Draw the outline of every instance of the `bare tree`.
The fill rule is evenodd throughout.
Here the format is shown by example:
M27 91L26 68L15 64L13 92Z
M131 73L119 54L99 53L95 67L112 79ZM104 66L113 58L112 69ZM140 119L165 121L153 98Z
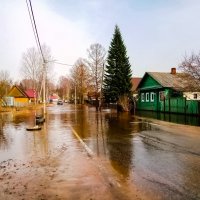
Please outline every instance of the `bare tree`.
M42 45L42 50L44 55L46 66L46 75L47 79L52 79L54 78L54 74L52 69L54 64L54 59L52 55L51 56L51 51L50 47L49 47L45 44Z
M85 64L83 60L84 59L79 58L76 62L72 69L71 70L72 86L74 89L74 93L76 93L76 96L78 100L79 98L79 102L83 104L84 102L84 94L86 94L87 90L89 73L88 68Z
M31 80L31 87L35 89L36 89L36 80L41 79L42 73L42 65L39 54L34 47L27 49L27 52L25 53L23 53L22 60L22 69L21 67L22 76L26 79Z
M184 59L179 67L185 74L184 73L184 77L187 81L188 78L187 84L188 82L188 88L192 89L190 90L198 89L199 91L200 87L200 53L198 54L193 53L189 56L185 55Z
M26 90L34 87L31 86L34 85L33 80L29 79L23 79L17 84L21 86L21 89L22 87L25 91Z
M186 55L180 66L180 69L186 73L199 80L200 80L200 52L199 54L195 54L193 53L189 56Z
M1 70L0 73L0 100L5 94L6 96L8 92L11 87L12 83L12 81L10 77L9 72L5 70Z
M100 90L101 87L103 66L105 62L105 58L106 52L104 48L101 44L95 43L96 44L92 44L88 50L87 48L88 57L86 61L90 70L90 86L95 94L96 96L96 98L98 98L98 94Z
M70 83L69 78L65 76L60 76L59 81L59 83L57 87L58 95L63 99L69 99Z
M23 53L22 60L22 65L21 69L22 75L24 79L29 80L29 86L31 89L35 89L38 94L42 93L41 92L41 89L42 81L44 77L44 72L46 75L46 81L48 86L48 80L51 80L53 76L53 74L51 68L53 64L52 60L54 59L52 58L50 48L44 44L43 46L42 44L42 50L44 55L45 61L45 67L41 56L40 54L34 47L27 49L26 53Z

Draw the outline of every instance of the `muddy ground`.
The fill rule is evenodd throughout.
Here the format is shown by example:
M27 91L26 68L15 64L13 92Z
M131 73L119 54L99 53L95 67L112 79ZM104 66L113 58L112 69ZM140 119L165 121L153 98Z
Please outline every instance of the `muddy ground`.
M71 156L67 146L61 146L59 155L54 155L55 159L51 157L42 158L35 159L31 161L23 162L17 159L13 160L4 161L0 163L0 200L11 200L22 199L20 200L33 199L43 200L52 199L78 199L89 200L100 199L98 200L107 199L147 199L132 185L126 185L120 181L120 176L117 179L112 169L106 168L101 162L87 154L84 149L83 151L77 151L75 155L73 152L73 157Z

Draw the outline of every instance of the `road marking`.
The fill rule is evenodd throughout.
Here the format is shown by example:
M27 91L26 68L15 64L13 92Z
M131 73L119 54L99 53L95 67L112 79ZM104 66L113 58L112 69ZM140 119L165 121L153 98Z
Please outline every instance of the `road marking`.
M72 126L70 126L71 129L73 133L77 138L79 141L83 146L86 150L89 155L89 156L93 157L94 155L93 151L90 149L88 145L86 145L86 144L81 138Z
M119 181L114 178L111 177L108 173L106 169L102 164L97 158L93 152L84 142L75 130L70 124L69 126L71 129L74 135L76 136L79 141L83 146L87 152L88 154L95 162L94 164L97 166L101 173L101 174L105 180L108 184L110 186L112 185L117 187L121 187L121 185Z

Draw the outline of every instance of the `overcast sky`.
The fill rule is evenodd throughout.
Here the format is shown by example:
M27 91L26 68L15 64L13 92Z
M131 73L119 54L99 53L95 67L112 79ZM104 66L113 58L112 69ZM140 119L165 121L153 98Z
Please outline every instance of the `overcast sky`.
M32 4L41 43L50 46L53 57L60 62L72 64L80 57L86 57L86 51L92 43L100 43L108 50L116 23L121 31L127 50L134 76L142 76L147 71L170 71L170 67L177 67L183 58L184 55L193 52L198 53L200 49L200 1L198 0L32 0ZM6 69L15 80L19 80L21 78L20 74L21 60L22 55L27 49L36 45L26 4L26 0L0 0L0 23L1 27L0 36L0 70ZM58 76L68 74L70 67L59 65L54 65L54 71Z

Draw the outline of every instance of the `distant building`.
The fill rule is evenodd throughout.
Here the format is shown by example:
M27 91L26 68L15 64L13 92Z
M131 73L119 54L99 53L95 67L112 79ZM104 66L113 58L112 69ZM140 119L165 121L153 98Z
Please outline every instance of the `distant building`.
M137 89L139 84L142 79L141 77L134 77L131 79L132 85L133 98L134 96L135 98L138 94L138 93Z
M50 95L49 98L49 102L56 102L61 98L56 94L54 93Z

